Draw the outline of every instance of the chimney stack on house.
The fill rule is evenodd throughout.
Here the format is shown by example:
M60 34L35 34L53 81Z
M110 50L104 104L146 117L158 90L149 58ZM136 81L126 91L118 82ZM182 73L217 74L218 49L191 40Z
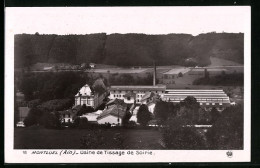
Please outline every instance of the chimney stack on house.
M154 60L154 65L153 78L153 86L157 85L156 84L156 64Z

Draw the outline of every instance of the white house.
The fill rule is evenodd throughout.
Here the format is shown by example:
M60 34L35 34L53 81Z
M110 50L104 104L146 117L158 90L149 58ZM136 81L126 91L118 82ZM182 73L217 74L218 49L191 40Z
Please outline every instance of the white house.
M73 119L76 114L76 110L74 109L67 109L69 110L59 111L59 112L61 116L61 122L64 123L73 123Z
M84 104L87 106L94 107L92 108L97 109L103 102L103 101L107 95L106 87L104 84L102 79L99 79L95 81L92 87L91 87L87 84L84 85L75 96L75 106L79 105L83 105Z

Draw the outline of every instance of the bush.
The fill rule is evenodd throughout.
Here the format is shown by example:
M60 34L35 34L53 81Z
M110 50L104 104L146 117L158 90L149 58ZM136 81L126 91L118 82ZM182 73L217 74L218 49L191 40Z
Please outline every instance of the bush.
M55 112L57 111L48 113L46 117L45 118L45 126L46 128L55 129L60 129L61 127L61 121L59 112Z
M137 113L137 122L141 124L142 126L146 126L148 122L152 119L152 114L153 113L149 112L148 107L144 104L142 104L139 109Z
M206 135L207 138L211 149L220 149L224 150L231 149L243 149L243 120L244 122L243 115L243 106L241 105L235 105L237 106L232 106L227 108L223 111L213 124L212 128L210 128Z
M81 147L85 149L125 149L125 144L124 146L125 138L121 133L117 133L112 136L105 136L109 134L104 130L102 129L96 129L94 130L88 130L88 134L84 135L81 139Z
M87 118L83 117L79 119L79 123L78 128L88 128L89 127L89 123Z
M43 114L43 111L41 109L34 107L31 109L30 110L28 115L25 119L24 122L25 126L29 126L33 125L40 124L40 120Z
M187 120L180 117L174 117L176 118L169 119L167 122L167 127L162 128L163 132L163 141L167 149L183 149L187 150L194 149L204 149L205 147L205 143L202 136L197 132L195 127L190 127L187 125L191 125L190 121Z

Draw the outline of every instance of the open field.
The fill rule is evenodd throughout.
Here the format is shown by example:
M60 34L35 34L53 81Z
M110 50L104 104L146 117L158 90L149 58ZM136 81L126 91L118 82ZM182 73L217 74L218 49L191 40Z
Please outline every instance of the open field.
M81 138L85 135L89 133L89 130L85 129L69 129L59 130L47 129L40 127L33 126L35 127L21 128L15 128L14 133L14 149L82 149L81 144ZM116 129L110 128L105 130L104 136L108 142L112 138L114 134L119 133L126 137L124 144L125 148L130 149L163 149L159 142L160 138L161 140L161 135L159 131L150 129Z

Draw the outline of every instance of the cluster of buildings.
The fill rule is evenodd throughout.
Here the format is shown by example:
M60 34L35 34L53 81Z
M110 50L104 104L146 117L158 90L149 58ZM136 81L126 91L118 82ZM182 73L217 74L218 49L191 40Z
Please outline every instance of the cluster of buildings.
M87 118L93 122L100 124L109 124L121 125L126 114L130 112L131 116L130 121L138 122L136 117L138 109L141 104L146 104L150 112L154 114L154 109L156 104L159 100L176 103L179 103L184 100L188 96L194 96L202 108L203 108L207 111L212 109L214 106L219 111L223 111L227 107L231 105L230 100L226 93L222 90L208 90L172 89L167 89L166 85L156 85L154 79L154 85L144 86L111 86L108 91L101 94L93 91L92 87L86 84L80 90L75 96L75 106L84 104L93 108L93 109L97 109L104 101L107 95L109 100L106 104L105 108L101 112L95 113L90 113L83 116Z
M138 109L141 104L146 104L150 112L153 113L157 101L165 101L169 102L178 103L184 100L187 96L191 96L195 97L198 102L205 110L210 110L215 106L220 112L225 108L231 104L229 98L226 93L222 90L201 90L179 89L167 89L166 84L156 84L156 68L154 68L154 72L153 85L141 86L110 86L108 89L105 85L102 79L99 79L94 82L93 85L85 84L78 92L75 96L75 103L73 108L61 112L62 122L66 123L69 122L73 122L73 119L78 109L77 108L83 106L90 107L96 112L85 114L79 117L84 117L88 119L88 121L99 124L110 124L121 125L126 115L131 114L130 121L138 122L136 117ZM164 77L170 80L180 77L186 73L191 72L188 68L183 69L178 69L169 71L164 74ZM204 71L197 69L192 73L204 74ZM105 104L105 108L101 110L98 108L103 104Z

